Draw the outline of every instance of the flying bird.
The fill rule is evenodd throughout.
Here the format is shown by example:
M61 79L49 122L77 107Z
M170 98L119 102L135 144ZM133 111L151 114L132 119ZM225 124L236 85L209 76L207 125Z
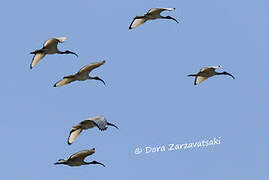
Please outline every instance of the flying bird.
M147 21L149 20L162 19L171 19L177 22L178 23L179 23L176 19L170 16L163 16L160 14L164 11L172 11L176 9L174 8L153 8L151 9L145 14L141 16L136 16L133 20L129 27L129 29L132 29L139 26L143 24Z
M92 128L96 126L99 130L103 131L107 129L109 127L107 126L112 126L118 129L120 129L117 126L111 123L107 122L106 118L103 116L96 116L94 117L93 117L83 121L76 125L72 127L72 131L71 129L68 139L68 144L71 145L80 134L83 131L81 130L86 130Z
M37 64L48 54L75 54L73 55L78 56L77 54L68 50L64 51L65 52L59 51L57 47L58 43L62 43L68 38L64 37L56 37L58 38L53 38L49 39L43 44L43 48L41 49L36 50L32 52L30 52L30 54L34 54L32 61L30 65L30 69L31 69Z
M97 77L93 77L89 76L89 74L93 69L97 68L105 63L105 61L101 61L103 62L98 62L92 63L81 68L76 74L72 75L66 76L61 80L54 84L54 87L57 87L65 85L77 80L80 81L82 81L90 79L98 80L104 83L105 86L105 82L100 78L96 76Z
M229 73L228 73L224 71L225 72L219 72L221 73L214 71L218 68L221 68L221 66L213 66L209 67L205 67L201 69L200 68L200 72L196 74L191 74L187 76L194 76L195 78L194 85L196 85L200 83L213 76L218 75L227 75L231 76L234 80L235 79L234 76Z
M84 159L88 156L93 154L94 152L95 154L95 148L93 148L89 150L83 150L72 155L66 160L64 159L59 159L58 162L54 163L55 165L62 164L70 166L77 166L93 164L99 164L105 167L105 165L99 162L95 161L89 162L85 162Z

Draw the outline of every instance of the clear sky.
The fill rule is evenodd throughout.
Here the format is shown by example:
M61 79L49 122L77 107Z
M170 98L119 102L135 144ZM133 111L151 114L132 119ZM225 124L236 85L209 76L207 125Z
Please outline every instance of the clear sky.
M268 119L269 85L267 75L269 64L269 0L227 0L223 1L209 0L146 0L128 1L124 0L108 1L97 0L55 1L51 0L43 1L18 1L10 0L1 2L0 12L1 20L1 102L1 179L36 179L40 180L85 178L102 180L113 179L134 180L141 179L228 180L226 179L268 180ZM54 89L53 84L64 76L74 73L86 64L106 59L106 64L93 71L93 75L99 76L106 81L107 87L96 81L77 82ZM117 125L120 129L110 128L103 133L96 128L84 131L71 146L67 145L67 138L72 126L87 118L102 114L111 122ZM51 37L67 36L68 40L58 46L60 50L70 50L79 54L78 58L72 55L48 55L30 71L29 66L32 58L31 51L41 48L44 41ZM162 13L175 17L180 23L169 20L158 20L149 22L132 30L127 30L134 16L146 13L152 7L175 7L176 11ZM56 166L52 164L61 158L67 158L75 152L96 147L96 153L85 160L95 160L106 164L105 168L97 165L76 167ZM198 72L202 66L222 65L224 70L234 75L235 80L227 76L213 77L197 86L193 85L194 78L186 75ZM186 149L171 152L167 149L169 144L181 144L215 138L220 138L220 144L206 147ZM166 152L134 154L136 148L153 147L166 145Z

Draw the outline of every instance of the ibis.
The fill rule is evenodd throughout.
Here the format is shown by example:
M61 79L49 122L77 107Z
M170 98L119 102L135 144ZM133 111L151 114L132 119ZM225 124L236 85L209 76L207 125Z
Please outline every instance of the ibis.
M58 43L62 43L68 38L64 37L55 37L57 38L52 38L47 40L43 45L43 48L36 50L32 52L30 52L30 54L34 54L32 61L30 65L30 69L31 69L37 64L48 54L72 54L78 57L78 55L77 54L73 52L68 50L64 51L59 51L57 47Z
M97 68L105 63L105 61L101 61L103 62L97 62L89 64L81 68L76 74L72 75L66 76L61 80L55 83L54 86L55 87L57 87L65 85L77 80L78 81L82 81L90 79L98 80L105 84L104 80L96 76L97 77L93 77L89 76L89 74L93 69Z
M219 68L221 68L221 66L213 66L209 67L205 67L201 69L200 70L197 74L191 74L187 76L191 76L195 77L194 85L196 85L200 83L213 76L218 75L226 75L230 76L234 79L235 79L234 76L229 73L224 71L225 72L216 72L215 70Z
M172 11L176 9L174 8L153 8L151 9L145 14L141 16L136 16L133 20L129 27L129 29L132 29L139 26L143 24L147 21L149 20L164 19L170 19L176 21L178 24L178 21L174 18L170 16L163 16L160 14L164 11Z
M93 164L97 164L101 165L105 167L105 165L99 162L95 161L89 162L85 162L84 159L88 156L93 155L91 154L95 153L95 148L93 148L89 150L83 150L72 155L66 160L67 159L59 159L58 162L54 163L56 165L62 164L70 166L77 166Z
M72 127L72 131L71 129L68 139L68 144L71 145L80 134L83 131L81 130L86 130L91 128L96 127L100 130L103 131L107 129L109 127L107 126L112 126L118 129L120 129L117 126L111 123L107 122L106 118L103 116L96 116L94 117L93 117L83 121L76 125Z

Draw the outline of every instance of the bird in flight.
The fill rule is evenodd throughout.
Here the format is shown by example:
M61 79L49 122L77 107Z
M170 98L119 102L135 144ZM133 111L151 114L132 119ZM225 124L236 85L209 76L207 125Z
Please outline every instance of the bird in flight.
M91 128L96 127L100 130L103 131L107 129L109 127L107 126L112 126L118 129L120 129L117 126L111 123L107 122L106 118L103 116L97 116L93 117L83 121L76 125L72 127L72 129L69 134L68 140L67 144L68 143L70 146L80 134L83 131L81 130L86 130Z
M84 159L88 156L93 155L91 154L95 153L95 148L93 148L89 150L83 150L72 155L66 160L64 159L59 159L58 162L54 163L56 165L62 164L70 166L77 166L93 164L99 164L105 167L105 165L99 162L95 161L89 162L85 162Z
M48 54L73 54L78 57L79 56L75 53L71 51L67 50L62 52L63 51L59 51L57 47L58 43L62 43L68 38L64 37L56 37L58 38L53 38L49 39L43 44L43 48L36 50L32 52L30 52L30 54L34 54L32 61L30 65L30 69L31 69L37 64Z
M205 67L201 69L200 70L197 74L191 74L187 76L191 76L195 77L194 85L196 85L200 83L213 76L218 75L228 75L232 77L234 79L235 79L234 76L229 73L228 73L224 71L225 72L219 72L221 73L214 71L218 68L221 68L221 66L213 66L209 67Z
M105 63L105 61L101 61L103 62L98 62L92 63L81 68L76 74L72 75L66 76L61 80L55 83L54 86L55 87L57 87L65 85L77 80L80 81L84 81L90 79L98 80L102 82L105 86L105 82L100 78L96 76L97 77L93 77L89 76L89 74L93 69L97 68Z
M162 19L171 19L177 22L178 23L179 23L176 19L170 16L163 16L160 14L164 11L172 11L176 9L174 8L153 8L151 9L145 14L141 16L136 16L133 20L129 27L129 29L132 29L139 26L143 24L147 21L149 20Z

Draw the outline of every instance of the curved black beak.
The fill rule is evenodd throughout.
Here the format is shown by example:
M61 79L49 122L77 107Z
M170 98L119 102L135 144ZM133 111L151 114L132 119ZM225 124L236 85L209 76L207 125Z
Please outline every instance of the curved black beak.
M117 126L111 123L107 122L107 125L115 127L117 129L119 129Z
M105 166L105 165L101 163L96 161L93 161L88 164L98 164L103 166L104 168Z
M236 78L231 74L227 72L223 72L224 75L227 75L233 78L234 79Z
M100 79L102 78L96 77L91 78L97 80L98 80L102 82L103 82L104 85L106 85L104 81L105 80Z
M167 19L171 19L178 23L179 23L176 19L170 16L166 16Z
M72 54L78 57L78 55L74 52L68 50L63 53L65 54Z
M79 56L75 53L74 52L70 52L70 54L72 54L76 56L77 57Z

